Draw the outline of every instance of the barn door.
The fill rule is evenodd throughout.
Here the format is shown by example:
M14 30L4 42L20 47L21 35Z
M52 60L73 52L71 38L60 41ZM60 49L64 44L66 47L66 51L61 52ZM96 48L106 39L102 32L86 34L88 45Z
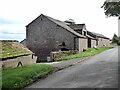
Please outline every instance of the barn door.
M91 46L91 40L92 39L88 38L88 48L92 47Z

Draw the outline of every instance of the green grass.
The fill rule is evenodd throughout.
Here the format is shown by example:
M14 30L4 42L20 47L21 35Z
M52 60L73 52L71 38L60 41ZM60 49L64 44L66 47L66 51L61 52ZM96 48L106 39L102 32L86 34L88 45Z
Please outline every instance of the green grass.
M90 56L92 56L99 53L104 51L105 50L112 48L114 47L112 46L102 46L104 47L93 48L89 48L85 51L80 53L70 55L59 58L55 59L58 61L69 60L69 59L78 58Z
M0 90L2 86L2 69L0 67Z
M49 65L43 64L32 64L34 65L29 65L21 67L14 68L4 69L2 72L2 88L3 90L6 89L4 90L9 89L7 90L13 89L11 90L15 89L19 89L22 88L31 83L39 78L43 77L53 70L53 67Z
M0 54L0 58L4 58L16 56L27 54L31 54L32 52L25 48L18 42L7 40L0 40L0 50L1 50Z

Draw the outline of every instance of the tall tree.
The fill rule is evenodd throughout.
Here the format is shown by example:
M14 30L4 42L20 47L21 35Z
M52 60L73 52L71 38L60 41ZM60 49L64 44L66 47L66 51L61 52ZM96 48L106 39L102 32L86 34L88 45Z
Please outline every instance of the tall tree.
M118 43L118 37L115 33L112 39L112 43Z
M101 8L104 8L105 11L105 15L109 17L111 16L115 16L118 17L118 24L120 24L120 0L106 0ZM119 35L119 37L120 37L120 25L118 25L118 35ZM119 41L120 42L120 40ZM119 39L120 39L120 38Z
M102 8L104 8L105 12L105 15L110 16L115 16L119 17L120 20L120 0L106 0L103 5Z

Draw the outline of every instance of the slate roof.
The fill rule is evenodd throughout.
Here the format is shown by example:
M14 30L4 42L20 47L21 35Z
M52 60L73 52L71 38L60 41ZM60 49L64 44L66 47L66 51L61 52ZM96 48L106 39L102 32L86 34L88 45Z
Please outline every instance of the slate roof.
M102 38L109 39L109 38L101 34L93 32L87 31L87 34L95 38L98 37Z
M89 35L85 36L94 40L98 40L96 38L92 37Z
M85 25L86 24L70 24L72 25L68 24L69 27L75 30L78 30L76 29L81 30L82 30ZM96 40L96 38L89 36L91 35L86 35L87 38L90 38ZM77 31L76 31L76 32L80 33Z
M28 26L42 15L43 16L55 23L68 31L75 35L79 37L86 38L86 36L82 36L84 35L82 35L75 31L73 30L80 29L81 31L81 28L82 30L85 24L70 24L72 25L67 24L63 21L58 20L48 16L42 14L39 16L27 25L26 28ZM88 37L94 39L96 39L96 36L99 37L108 39L110 39L105 36L101 34L96 33L88 31L87 32L88 35L87 36Z
M82 28L86 25L84 24L72 24L67 26L71 27L69 28L76 29L84 29Z
M107 38L107 37L101 34L98 33L95 33L95 32L86 31L89 32L89 33L88 32L86 37L91 38L91 39L96 39L96 37L101 37L101 38L109 39L109 38ZM72 29L77 30L78 29L82 30L85 25L85 24L71 24L71 25L68 24L69 27L71 27ZM89 33L90 33L90 34ZM92 35L91 35L92 34Z
M68 26L67 26L65 22L52 18L48 16L41 14L44 16L58 25L72 33L77 36L84 38L87 38L85 36L81 35Z

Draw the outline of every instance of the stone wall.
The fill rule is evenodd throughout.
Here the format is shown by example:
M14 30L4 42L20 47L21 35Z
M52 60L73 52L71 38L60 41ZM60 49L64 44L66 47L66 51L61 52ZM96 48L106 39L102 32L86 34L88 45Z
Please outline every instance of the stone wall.
M68 51L57 51L51 52L50 56L51 54L50 58L51 56L51 61L57 61L57 58L61 58L61 57L69 55L78 53L78 51L76 50L72 50Z
M36 63L36 61L37 57L33 55L29 54L30 55L26 55L15 57L16 58L12 57L14 58L10 57L12 58L6 58L6 60L2 61L0 61L2 64L2 68L16 67L18 66L18 62L20 67L22 63L22 67L23 66L30 64Z
M74 49L74 37L76 37L76 36L67 30L56 24L45 17L43 16L40 17L36 19L36 20L26 27L26 37L27 47L38 56L39 56L39 58L38 60L40 60L44 61L50 56L50 52L53 51L57 51L61 50L62 47L60 46L58 46L64 42L66 46L65 47L65 48L70 49ZM76 43L78 43L77 40Z

